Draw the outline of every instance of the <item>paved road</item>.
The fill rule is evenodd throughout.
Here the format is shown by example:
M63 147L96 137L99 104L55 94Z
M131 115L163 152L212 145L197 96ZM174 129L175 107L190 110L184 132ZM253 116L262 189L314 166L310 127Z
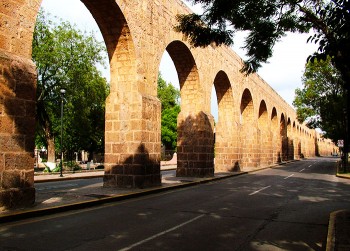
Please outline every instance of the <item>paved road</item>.
M335 178L334 159L324 158L297 162L275 169L268 169L251 174L202 185L144 197L82 210L7 224L0 225L0 250L324 250L327 232L329 213L338 209L350 208L349 181Z

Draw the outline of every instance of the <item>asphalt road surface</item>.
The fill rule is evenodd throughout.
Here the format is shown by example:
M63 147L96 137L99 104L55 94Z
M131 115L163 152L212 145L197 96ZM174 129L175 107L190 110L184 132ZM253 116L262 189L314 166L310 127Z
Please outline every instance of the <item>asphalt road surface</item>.
M350 180L335 178L334 158L319 158L294 162L275 169L268 169L245 175L201 185L143 197L81 210L0 225L0 250L245 250L325 250L329 216L332 211L350 208Z

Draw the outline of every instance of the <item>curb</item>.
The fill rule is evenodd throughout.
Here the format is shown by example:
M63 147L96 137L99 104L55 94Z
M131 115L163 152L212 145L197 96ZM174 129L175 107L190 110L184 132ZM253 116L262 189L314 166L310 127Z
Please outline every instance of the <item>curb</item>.
M84 179L99 178L103 178L104 176L104 174L100 174L102 175L93 175L81 176L59 177L50 179L42 180L34 180L34 183L40 183L53 182L69 180ZM167 171L176 170L176 168L165 168L160 171ZM35 176L39 176L38 177L42 175L43 174L40 174ZM93 173L93 171L90 172ZM57 175L59 174L58 172Z
M343 174L336 174L336 177L344 179L350 179L350 177L342 175Z
M74 177L62 177L49 179L43 180L35 180L34 183L39 183L52 182L63 181L70 180L83 179L100 178L105 176L103 175L93 175L89 176L82 176L78 177L80 176Z
M132 192L127 194L111 196L109 197L86 201L75 203L43 209L22 211L22 212L6 214L0 216L0 223L7 223L21 220L29 218L38 217L74 210L83 209L88 207L95 206L107 203L122 201L127 199L136 198L147 195L159 193L172 190L184 188L216 181L225 179L249 173L247 172L241 172L219 177L207 178L198 181L194 181L163 187L150 188L140 192Z
M334 251L335 249L335 221L336 215L340 212L342 212L342 210L339 211L331 212L329 220L328 229L327 240L326 251Z
M350 226L350 211L346 209L335 211L330 214L327 239L326 251L350 250L349 230Z

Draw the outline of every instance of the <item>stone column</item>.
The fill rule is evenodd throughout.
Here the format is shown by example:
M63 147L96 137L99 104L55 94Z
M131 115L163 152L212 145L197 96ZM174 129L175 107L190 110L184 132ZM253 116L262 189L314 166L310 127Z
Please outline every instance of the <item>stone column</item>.
M126 95L123 93L112 92L109 96L106 102L106 119L105 142L105 164L104 187L146 188L147 187L157 186L161 184L160 165L160 150L161 146L160 135L160 116L161 106L160 102L157 98L150 96L143 96L139 93L131 92Z
M36 83L36 73L34 64L29 60L18 57L0 50L0 208L6 209L32 205L35 200L34 175L34 144L35 122L35 105Z
M212 116L202 112L195 114L188 113L181 111L178 117L178 128L177 151L177 171L176 175L179 177L210 177L214 175L214 134L213 130L214 120Z
M220 120L216 126L215 145L215 171L240 171L239 154L239 145L238 134L239 128L237 127L237 123L233 121L233 117L230 117L231 121L227 120L226 121Z

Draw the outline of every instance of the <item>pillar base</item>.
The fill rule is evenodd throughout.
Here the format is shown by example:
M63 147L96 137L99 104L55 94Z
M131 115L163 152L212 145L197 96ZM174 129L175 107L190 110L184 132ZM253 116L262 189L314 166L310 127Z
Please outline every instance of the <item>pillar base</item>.
M35 201L35 189L36 188L33 187L29 188L23 188L21 189L17 188L13 188L4 190L0 190L0 210L3 209L7 210L8 209L12 209L24 207L28 207L33 205Z
M109 168L110 171L106 171L104 175L104 182L103 187L110 188L137 188L141 189L146 188L159 186L161 185L161 181L160 166L156 167L148 167L140 165L130 165L126 166L120 165L116 165Z
M176 176L179 177L199 177L197 178L213 177L214 175L214 168L180 168L178 167L176 171Z

